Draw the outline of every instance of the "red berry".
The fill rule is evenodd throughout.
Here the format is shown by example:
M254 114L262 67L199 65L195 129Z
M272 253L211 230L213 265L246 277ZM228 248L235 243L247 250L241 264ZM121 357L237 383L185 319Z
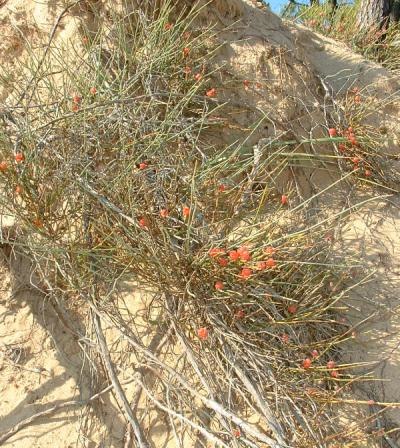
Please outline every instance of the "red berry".
M311 354L313 358L315 358L319 356L319 355L318 351L314 349L314 350L311 351Z
M245 248L239 248L237 252L239 253L239 258L240 256L241 261L245 261L246 262L251 260L251 255L249 251Z
M19 152L15 154L15 160L18 164L19 163L23 162L25 158L22 152Z
M201 73L197 73L194 77L194 78L196 81L200 81L202 79L202 75Z
M190 214L190 208L188 206L184 206L182 209L182 214L184 218L185 216L185 218L189 216Z
M294 314L296 313L298 308L297 304L293 304L289 305L287 309L290 314Z
M224 184L220 184L218 187L218 191L221 192L225 192L226 190L226 186Z
M345 152L347 148L346 148L345 144L342 143L338 145L338 147L339 151L344 152Z
M185 57L189 56L190 52L190 48L186 47L183 49L183 56Z
M206 340L208 337L208 333L209 335L208 329L204 327L202 327L197 330L198 337L202 340Z
M330 373L331 377L336 378L340 375L339 374L338 370L332 370Z
M23 190L23 188L19 185L17 185L15 191L16 194L21 194Z
M352 137L349 138L350 143L354 146L357 146L358 144L358 142L356 138Z
M287 195L282 195L281 198L281 203L282 205L286 205L288 203L288 199Z
M366 169L365 172L365 176L368 177L372 176L372 171L368 169Z
M140 227L145 228L147 228L149 223L146 217L141 217L138 222L139 222Z
M167 23L166 25L165 23L164 29L167 31L172 29L173 25L171 23Z
M272 268L276 266L276 262L273 258L269 258L265 263L268 268Z
M90 94L95 95L96 95L97 91L96 87L91 87L90 90Z
M217 92L215 88L213 88L209 89L206 93L206 96L211 98L216 96Z
M163 218L165 218L169 216L169 212L168 209L164 209L164 208L160 210L160 216Z
M224 287L224 283L221 281L217 281L214 286L215 286L215 289L218 290L222 290Z
M260 270L265 270L267 267L267 265L265 261L259 261L257 264L257 269Z
M360 158L356 157L353 157L351 160L353 164L358 165L360 161Z
M250 82L248 80L244 80L243 83L244 86L246 90L249 88Z
M309 369L311 367L312 363L311 359L309 358L305 358L302 363L302 367L305 369Z
M237 429L233 430L233 435L235 438L239 438L241 437L241 433L240 429Z
M243 268L240 273L240 277L244 279L246 279L250 278L252 274L252 270L249 268Z
M2 161L1 163L0 161L0 171L3 172L7 171L8 167L8 163L6 161Z
M329 128L328 131L330 137L334 137L337 136L337 132L336 128Z
M232 261L236 261L239 260L240 256L239 252L235 250L233 250L229 252L229 256Z
M247 246L241 246L237 251L238 254L240 259L243 261L250 261L251 259L251 255Z
M139 163L139 169L142 170L146 169L148 167L148 163L146 162L143 162Z
M326 366L327 366L328 369L334 369L336 367L336 363L332 360L331 360L329 361L328 361Z
M80 104L82 100L82 98L80 96L76 95L74 95L72 99L73 103L76 104Z
M226 267L228 264L228 259L226 258L220 258L219 257L218 262L221 267Z
M209 251L209 256L213 258L216 258L220 256L225 254L225 250L221 248L211 248Z

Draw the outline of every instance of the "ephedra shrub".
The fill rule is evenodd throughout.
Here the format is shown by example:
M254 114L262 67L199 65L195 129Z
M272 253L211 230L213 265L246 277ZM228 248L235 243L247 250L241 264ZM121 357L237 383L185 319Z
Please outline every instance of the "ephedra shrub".
M158 380L147 383L145 375L136 378L149 402L162 410L190 439L208 440L220 446L324 446L324 436L332 430L328 405L316 412L317 403L328 403L338 384L351 377L351 370L337 366L334 360L340 342L351 336L351 326L336 316L337 310L344 307L351 264L335 259L330 250L333 237L332 222L307 221L306 208L288 185L279 188L274 180L285 172L289 161L278 144L259 154L247 143L247 136L230 146L208 141L207 136L230 123L218 98L217 67L212 60L216 49L213 29L196 28L196 11L185 11L180 15L168 4L156 12L126 12L102 23L96 33L82 33L82 44L67 51L53 46L22 70L0 132L2 207L15 221L15 247L33 259L37 274L47 286L47 292L79 305L82 315L92 310L128 340L141 362ZM147 350L136 328L128 323L118 309L119 284L127 279L151 296L148 306L158 310L157 320L149 319L148 325L166 335L169 350L154 354ZM178 343L184 356L175 363L167 362ZM139 420L143 421L149 408L143 407ZM263 123L257 122L250 133Z

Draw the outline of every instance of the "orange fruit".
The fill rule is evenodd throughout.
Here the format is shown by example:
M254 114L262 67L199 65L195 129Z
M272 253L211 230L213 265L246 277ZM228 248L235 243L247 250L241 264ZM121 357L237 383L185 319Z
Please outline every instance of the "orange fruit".
M15 160L18 164L19 163L23 162L25 158L22 152L19 152L15 154Z
M336 367L336 363L332 360L328 361L326 365L328 369L334 369Z
M217 94L217 90L214 88L209 89L206 93L206 96L211 98L216 96Z
M311 359L309 358L305 358L302 363L302 367L305 369L309 369L311 367L312 363Z
M289 305L287 309L290 314L294 314L297 312L298 306L296 304L293 304Z
M251 255L247 247L245 246L241 246L237 251L238 255L239 253L239 257L242 261L246 261L246 262L251 260Z
M239 252L235 250L233 250L229 252L229 256L232 261L236 261L239 260L240 256Z
M198 337L202 340L206 340L208 337L209 333L207 328L206 327L202 327L197 330Z
M239 438L241 437L241 433L240 429L237 429L233 430L233 435L235 438Z
M252 271L250 268L243 268L240 273L240 277L244 279L246 279L250 278L253 272Z
M211 248L209 251L209 256L213 258L215 258L225 254L225 250L221 248Z
M214 286L215 286L215 289L218 290L222 290L224 287L224 283L221 281L217 281Z
M266 267L271 268L275 267L276 266L276 262L273 258L269 258L265 263L266 263Z
M163 218L165 218L169 216L169 212L168 209L161 209L160 212L160 216Z
M223 267L226 267L228 264L228 259L226 258L219 258L218 261L219 265Z
M261 270L265 270L267 267L267 265L265 261L259 261L257 264L257 269Z
M138 222L139 222L140 227L145 228L147 228L149 223L146 217L141 217Z

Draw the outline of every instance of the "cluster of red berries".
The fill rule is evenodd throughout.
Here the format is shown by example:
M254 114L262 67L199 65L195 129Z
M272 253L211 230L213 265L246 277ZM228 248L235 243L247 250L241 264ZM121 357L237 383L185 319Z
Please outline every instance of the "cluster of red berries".
M353 95L353 99L355 104L360 104L362 100L361 101L360 89L357 87L355 87L348 92L352 95Z
M17 164L21 164L25 161L25 157L22 151L19 151L15 153L14 157L15 161ZM0 164L0 172L5 172L8 170L9 166L8 162L6 161L1 161Z
M247 263L252 260L252 256L248 247L246 246L242 246L237 249L228 251L221 248L212 248L209 252L209 256L214 259L222 267L226 267L229 262L240 262ZM272 256L267 259L257 262L253 268L247 267L242 267L238 275L242 279L247 280L254 274L253 269L261 271L273 268L276 266L276 262ZM215 284L215 289L220 290L224 289L224 283L218 280ZM271 254L271 248L267 248L266 253Z
M72 104L71 108L73 112L78 112L80 108L82 101L83 97L77 94L74 94L72 97ZM95 96L97 93L97 88L94 86L93 86L89 89L89 93L93 96Z
M237 249L229 250L216 247L210 249L208 255L218 263L222 267L226 267L229 262L238 263L247 263L252 261L252 254L247 246L242 246ZM264 261L258 261L255 265L255 269L261 271L274 268L276 267L276 261L274 260L273 255L276 251L276 249L272 247L267 247L263 252L270 257ZM241 279L246 280L250 278L254 273L253 269L245 266L241 268L238 275ZM198 329L198 337L203 340L208 339L208 330L204 327ZM245 316L245 311L242 309L238 309L233 316L237 319L243 319ZM214 288L219 291L224 289L225 285L222 280L217 280L214 285Z
M144 229L148 229L150 224L149 219L145 216L139 216L138 219L138 223L140 227ZM183 206L181 211L183 219L187 219L190 215L191 211L190 207L186 206ZM161 208L159 211L160 217L165 219L165 218L169 217L170 214L169 209L165 208Z
M319 354L317 350L312 350L311 353L311 358L309 357L305 358L302 362L302 365L303 369L307 370L311 368L314 360L318 358ZM336 368L336 364L333 360L329 360L326 365L326 367L329 371L330 376L333 378L338 378L339 374L339 372Z
M333 138L339 135L345 137L348 141L348 143L338 143L338 150L344 155L348 154L347 159L352 164L353 170L358 170L360 167L360 163L363 162L362 158L354 154L354 148L359 147L359 143L352 127L351 126L341 132L334 128L329 128L328 131L329 136ZM364 168L364 174L366 178L372 176L372 172L369 168Z

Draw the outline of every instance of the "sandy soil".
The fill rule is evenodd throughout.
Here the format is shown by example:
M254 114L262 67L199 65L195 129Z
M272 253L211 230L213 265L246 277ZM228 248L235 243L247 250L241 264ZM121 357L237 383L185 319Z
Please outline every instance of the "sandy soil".
M229 2L217 0L212 19L224 26L239 21L225 35L229 43L221 51L221 58L239 79L255 73L262 80L266 70L271 70L269 76L278 76L281 64L264 64L269 57L279 57L291 71L288 80L295 97L300 99L295 105L286 103L288 92L280 93L278 87L266 96L233 87L227 94L237 102L250 101L265 109L269 108L290 123L293 132L301 133L310 122L322 120L323 112L316 110L298 121L300 102L317 88L319 76L330 84L332 95L343 95L349 86L357 85L380 102L399 91L399 84L389 72L351 52L345 46L298 26L286 25L277 17L240 0ZM27 262L6 250L0 266L0 369L2 373L0 380L0 434L27 417L69 400L86 400L90 395L90 368L84 360L76 342L76 336L60 322L60 312L32 285ZM367 285L355 288L352 300L352 314L345 317L356 321L368 319L343 350L343 360L366 363L362 373L369 372L379 380L355 386L353 395L380 401L400 402L400 315L399 311L400 261L400 198L392 198L389 203L383 200L368 204L357 212L337 237L335 247L365 261L376 273ZM82 406L76 405L39 419L7 441L3 446L16 448L35 447L124 447L125 422L118 420L115 401L106 392L95 407L96 413L89 426L83 417ZM3 0L0 4L0 60L5 68L12 70L14 58L26 57L21 32L33 43L48 34L63 8L59 1ZM386 147L394 153L399 153L400 103L398 98L368 116L369 125L388 127ZM76 34L80 20L92 20L86 10L76 8L63 18L54 42L66 42ZM155 413L154 420L147 423L155 447L173 447L164 417ZM394 410L382 414L381 427L400 428L400 410ZM144 297L129 294L130 308L137 311L143 307ZM361 409L362 419L379 409L376 405ZM244 125L252 119L244 113L238 119ZM107 337L117 341L114 356L118 355L118 337L110 333ZM400 432L392 432L392 440L400 444ZM2 89L0 99L5 100L12 90ZM134 392L134 384L127 384L128 395ZM126 371L122 377L129 378L131 372Z

